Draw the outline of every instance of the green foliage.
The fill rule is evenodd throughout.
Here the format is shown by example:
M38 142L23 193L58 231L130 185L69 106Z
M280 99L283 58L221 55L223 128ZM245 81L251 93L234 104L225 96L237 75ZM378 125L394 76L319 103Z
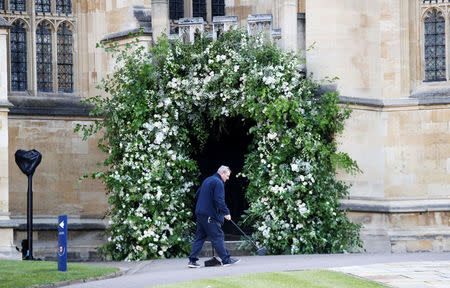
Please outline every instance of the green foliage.
M102 87L111 97L92 97L86 102L93 106L92 115L105 118L89 126L81 127L87 137L100 131L104 133L98 146L110 156L105 160L106 172L93 173L106 183L109 195L110 240L102 249L116 259L140 259L185 256L190 247L189 229L193 226L191 209L198 173L197 163L193 159L194 151L201 149L206 141L210 124L231 117L250 119L256 123L250 130L254 139L242 173L249 181L246 196L250 204L247 216L255 228L254 239L273 253L319 253L342 252L361 245L359 238L359 226L349 222L337 199L347 196L348 187L335 179L336 164L350 171L357 171L356 163L346 154L337 152L334 135L342 131L344 121L351 114L347 108L339 106L336 92L317 96L318 83L302 75L300 55L284 52L259 37L250 37L242 31L232 31L223 34L216 42L203 37L192 44L185 44L162 39L148 51L138 45L132 45L121 51L113 46L108 48L115 56L120 66L115 73L102 81Z

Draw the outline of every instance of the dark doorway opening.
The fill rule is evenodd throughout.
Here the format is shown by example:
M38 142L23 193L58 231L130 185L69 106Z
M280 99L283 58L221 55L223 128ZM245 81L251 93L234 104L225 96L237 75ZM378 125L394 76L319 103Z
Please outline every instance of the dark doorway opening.
M197 155L197 159L201 175L200 178L200 183L206 178L216 173L221 164L227 166L232 170L231 178L225 184L225 199L232 218L235 222L239 222L244 214L244 210L248 209L248 204L244 195L248 185L247 180L242 177L235 177L242 170L249 147L254 137L247 132L255 123L249 120L244 120L239 117L227 118L220 126L220 123L214 123L209 132L209 137L203 150ZM226 240L236 240L240 239L240 233L229 221L225 221L223 228L225 234ZM241 227L246 231L246 227Z

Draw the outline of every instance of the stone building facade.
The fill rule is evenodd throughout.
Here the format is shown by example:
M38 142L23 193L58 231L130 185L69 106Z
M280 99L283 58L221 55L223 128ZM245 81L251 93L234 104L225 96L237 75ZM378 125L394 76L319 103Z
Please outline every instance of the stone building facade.
M96 147L97 138L82 142L82 135L72 132L76 124L89 123L88 109L79 103L81 99L103 93L96 88L102 78L114 69L113 59L95 45L101 41L123 44L131 40L130 33L142 31L141 44L149 46L163 33L189 41L197 30L206 31L213 37L222 30L235 26L249 29L250 33L256 29L264 29L281 48L295 50L315 46L306 52L306 71L318 79L337 76L336 85L323 89L338 89L343 103L349 103L353 109L352 118L348 120L344 134L339 140L342 151L348 152L358 163L363 173L355 176L342 174L338 176L353 184L350 197L341 202L350 209L349 217L364 225L362 235L367 251L399 252L412 251L450 251L450 86L449 81L450 1L444 0L345 0L251 0L245 1L227 0L0 0L0 257L18 258L14 248L25 238L27 180L15 164L14 153L17 149L36 149L44 155L34 178L35 254L39 256L55 255L57 214L69 214L69 245L73 258L87 259L95 256L95 248L105 240L101 234L108 223L101 218L107 206L105 191L101 183L90 180L78 184L78 177L93 170L104 157Z

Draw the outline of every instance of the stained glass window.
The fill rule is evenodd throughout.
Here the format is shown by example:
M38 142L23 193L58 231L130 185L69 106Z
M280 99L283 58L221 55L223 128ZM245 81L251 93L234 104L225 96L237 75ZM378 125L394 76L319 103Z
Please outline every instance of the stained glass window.
M51 10L51 1L49 0L35 0L35 11L38 12L50 12Z
M73 47L72 49L73 42L72 37L72 33L69 27L65 22L58 29L57 35L58 35L57 53L58 65L58 92L73 92L73 69L72 71L73 63Z
M193 10L193 17L203 17L204 20L206 20L207 13L206 12L206 0L192 0Z
M174 20L178 20L180 18L184 17L184 1L182 0L169 0L170 19Z
M212 16L225 16L225 0L212 0Z
M441 12L438 12L435 8L427 14L425 21L425 81L438 81L446 79L445 38L445 21Z
M26 30L23 23L17 20L12 26L10 30L10 37L11 69L11 90L16 91L23 91L27 90L27 67L26 34Z
M52 40L51 29L49 23L41 22L38 26L36 32L36 47L37 69L37 87L38 91L49 92L53 91L52 70Z
M26 0L10 0L10 5L9 9L12 11L26 11Z
M0 10L4 10L5 8L5 4L4 0L0 0Z
M63 13L68 14L72 13L72 5L71 0L57 0L56 3L56 11L59 13Z

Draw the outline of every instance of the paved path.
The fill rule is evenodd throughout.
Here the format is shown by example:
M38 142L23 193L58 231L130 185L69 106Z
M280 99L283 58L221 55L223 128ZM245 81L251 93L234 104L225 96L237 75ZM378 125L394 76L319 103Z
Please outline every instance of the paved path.
M351 274L390 285L394 287L423 288L446 288L450 287L450 253L410 253L406 254L343 254L321 255L293 255L271 256L249 256L241 257L241 263L227 267L203 267L199 269L187 269L187 259L177 259L155 260L137 262L131 262L88 263L92 264L119 267L126 271L125 275L117 278L89 282L68 286L75 288L90 288L105 287L109 288L148 287L197 279L263 272L270 272L315 269L330 269ZM202 258L199 263L203 263L207 258Z
M450 261L425 261L423 262L412 262L390 263L359 266L353 266L337 268L332 269L332 270L349 274L368 279L399 288L450 288Z

